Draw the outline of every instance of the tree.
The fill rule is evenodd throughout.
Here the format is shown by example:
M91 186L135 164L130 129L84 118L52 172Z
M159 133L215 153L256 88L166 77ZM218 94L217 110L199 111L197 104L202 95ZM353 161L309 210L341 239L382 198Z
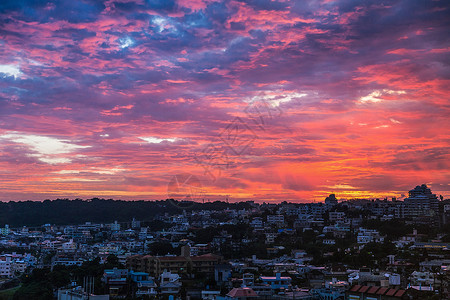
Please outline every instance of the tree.
M156 255L161 256L168 254L172 254L174 249L173 249L172 245L168 242L155 242L151 244L150 243L149 249L152 255Z

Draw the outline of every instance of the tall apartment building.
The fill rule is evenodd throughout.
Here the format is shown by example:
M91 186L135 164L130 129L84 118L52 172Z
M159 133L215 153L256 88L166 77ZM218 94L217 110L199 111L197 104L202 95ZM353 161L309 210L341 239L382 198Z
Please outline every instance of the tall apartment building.
M422 186L417 186L413 189L409 191L409 197L404 200L404 211L405 217L413 217L428 216L430 217L438 215L439 211L439 201L436 195L432 193L430 189L424 184L420 185Z
M191 256L189 246L183 246L181 256L165 256L135 255L128 258L126 263L128 268L134 271L144 272L148 273L152 276L156 277L165 271L169 271L173 273L181 274L186 273L203 273L211 275L214 275L214 267L222 262L222 257L214 254L207 254L196 256Z
M0 278L8 278L12 276L12 264L11 257L9 256L4 256L3 259L0 259Z
M338 200L336 198L335 194L330 194L325 200L325 204L328 208L332 208L332 207L337 205L338 204Z

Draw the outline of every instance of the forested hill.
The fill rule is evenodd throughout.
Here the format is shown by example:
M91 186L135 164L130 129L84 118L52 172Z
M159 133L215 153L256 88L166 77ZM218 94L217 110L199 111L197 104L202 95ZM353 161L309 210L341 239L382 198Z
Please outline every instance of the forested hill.
M126 222L134 219L143 221L150 221L157 215L168 213L172 214L181 213L183 209L190 210L220 210L228 208L235 209L251 208L250 203L245 202L235 203L217 202L197 203L191 205L188 203L176 202L172 200L158 201L136 201L108 200L95 198L87 200L76 199L76 200L63 199L39 201L0 202L0 228L7 224L11 227L28 226L40 226L44 224L53 224L60 225L81 224L85 222L102 223L112 222L116 220L119 222Z

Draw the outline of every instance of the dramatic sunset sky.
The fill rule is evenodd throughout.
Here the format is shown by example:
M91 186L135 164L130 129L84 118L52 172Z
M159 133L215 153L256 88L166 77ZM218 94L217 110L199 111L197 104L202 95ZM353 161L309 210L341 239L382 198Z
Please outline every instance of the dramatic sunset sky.
M346 1L194 0L56 0L2 0L0 4L0 200L37 200L62 198L166 199L169 181L177 174L191 174L199 179L207 199L274 201L323 201L326 195L333 192L340 198L400 196L418 184L428 183L434 193L450 197L449 106L450 80L450 3L444 0L428 1L400 0L372 1L350 0Z

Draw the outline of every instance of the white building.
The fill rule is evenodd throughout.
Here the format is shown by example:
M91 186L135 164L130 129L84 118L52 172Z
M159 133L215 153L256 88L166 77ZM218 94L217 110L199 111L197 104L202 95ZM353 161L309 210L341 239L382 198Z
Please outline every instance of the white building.
M83 262L82 260L78 260L66 259L62 258L58 260L55 260L52 264L52 266L58 265L71 266L80 266L84 263Z
M14 252L11 254L6 254L0 255L0 278L3 277L9 278L22 273L26 271L27 267L35 264L36 258L29 254L17 254Z
M326 245L335 245L336 243L337 242L333 239L324 239L322 243Z
M12 264L12 272L14 273L18 273L20 274L25 272L28 265L25 261L17 260Z
M69 289L64 289L58 290L58 300L110 300L109 295L93 295L85 292L82 288L83 287L75 287L77 288Z
M334 212L329 212L329 220L332 222L340 221L344 219L345 217L345 212L341 212L333 211Z
M263 219L259 217L255 217L250 224L251 227L256 228L263 228L264 224Z
M134 218L133 217L131 224L131 226L133 229L140 228L140 221L139 221Z
M113 222L115 223L110 224L111 231L120 231L121 227L119 223L116 221Z
M267 218L267 222L273 224L284 224L284 215L280 215L281 214L277 215L268 215Z
M12 261L11 256L5 256L7 255L0 257L0 278L8 278L12 276Z
M265 233L266 239L265 243L268 244L272 244L274 243L277 236L277 233L267 233L266 234Z
M160 286L161 294L163 295L178 294L182 284L181 285L180 277L178 274L174 274L169 271L164 271L160 276Z
M430 272L424 272L414 271L411 275L409 279L410 280L410 284L414 286L427 286L435 284L438 280L434 278L433 274Z
M422 186L417 186L413 189L409 191L409 197L404 200L405 212L406 217L431 216L436 216L439 212L439 201L436 195L432 193L430 189L424 184L420 185Z
M75 252L77 248L77 245L78 244L74 243L73 239L70 239L69 241L62 244L61 249L63 252L67 253L71 253Z
M10 229L8 224L6 224L4 228L0 228L0 235L8 235L10 233Z
M360 244L366 244L372 242L382 242L384 241L384 237L381 236L377 230L375 230L360 228L360 229L357 236L357 242Z
M201 293L202 300L213 300L218 299L216 298L220 296L220 291L207 290L203 290Z

